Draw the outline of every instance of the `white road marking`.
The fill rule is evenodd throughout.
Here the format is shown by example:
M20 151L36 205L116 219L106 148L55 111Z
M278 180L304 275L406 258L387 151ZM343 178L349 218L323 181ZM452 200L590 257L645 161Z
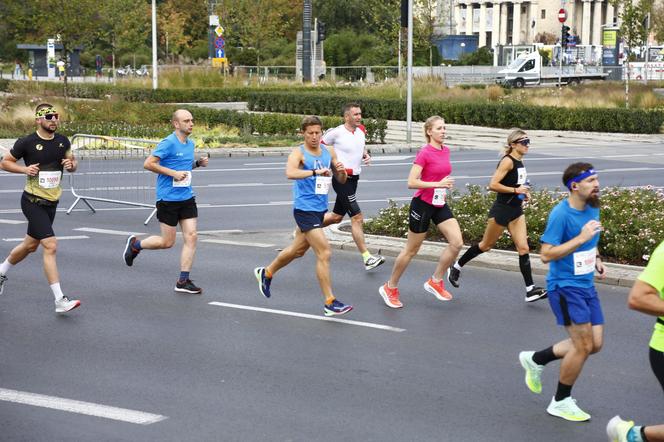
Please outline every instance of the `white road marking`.
M213 239L204 239L199 241L202 242L220 244L229 245L244 246L251 247L268 248L276 246L273 244L254 242L245 242L225 240Z
M81 414L142 425L149 425L167 419L166 416L110 406L75 400L20 391L8 389L0 388L0 401L10 402L25 405L29 405L74 413Z
M331 317L322 316L272 309L218 302L210 302L209 305L253 311L288 316L331 322L335 322L371 328L394 332L404 332L405 329L378 324L358 321L349 320Z
M122 231L106 229L92 228L83 227L81 228L76 228L72 230L76 231L80 231L94 233L99 233L106 234L123 236L136 235L144 235L144 233L136 232Z
M56 236L57 241L64 240L70 240L85 239L89 239L90 237L83 235L79 235L81 236ZM22 237L20 238L3 238L2 241L9 242L21 242L25 239Z
M4 219L0 219L0 224L23 224L28 222L24 220L18 220Z
M224 233L239 233L243 232L243 230L237 229L227 229L223 230L199 230L198 233L201 234L205 234ZM178 232L179 235L182 232Z

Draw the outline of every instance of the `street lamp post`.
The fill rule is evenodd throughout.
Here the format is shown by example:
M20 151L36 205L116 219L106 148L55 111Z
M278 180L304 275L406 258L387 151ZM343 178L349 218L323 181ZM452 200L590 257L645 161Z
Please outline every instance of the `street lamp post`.
M157 32L156 9L156 0L152 0L152 63L153 67L152 84L154 90L156 90L158 86L158 79L157 56Z

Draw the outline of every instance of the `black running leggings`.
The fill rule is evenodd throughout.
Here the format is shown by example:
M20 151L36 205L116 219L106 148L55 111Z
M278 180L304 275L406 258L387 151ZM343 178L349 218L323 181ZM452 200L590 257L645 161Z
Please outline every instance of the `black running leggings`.
M664 391L664 353L656 350L650 347L649 357L652 370L655 375L660 383Z

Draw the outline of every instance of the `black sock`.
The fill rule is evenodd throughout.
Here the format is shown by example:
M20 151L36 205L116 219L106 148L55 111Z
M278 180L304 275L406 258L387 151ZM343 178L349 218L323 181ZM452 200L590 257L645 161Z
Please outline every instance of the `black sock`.
M554 353L552 345L551 347L535 352L532 358L535 363L539 365L545 365L552 361L559 359Z
M526 287L530 287L530 286L534 285L533 281L529 253L524 255L519 255L519 265Z
M566 385L559 382L555 397L555 401L559 402L566 398L571 396L572 385Z
M470 247L458 261L459 266L463 267L465 264L479 255L483 253L484 252L480 249L478 244L475 244Z

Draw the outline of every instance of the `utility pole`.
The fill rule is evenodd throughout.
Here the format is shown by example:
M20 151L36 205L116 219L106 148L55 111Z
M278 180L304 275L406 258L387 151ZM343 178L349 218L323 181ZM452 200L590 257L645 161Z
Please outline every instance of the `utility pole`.
M303 82L310 82L312 78L311 66L312 64L311 57L312 59L311 43L312 41L311 36L312 14L312 0L304 0L303 11L303 21L302 44L302 68Z
M157 30L156 7L156 0L152 0L152 54L153 74L152 76L153 90L156 90L158 86L158 72L157 49Z

